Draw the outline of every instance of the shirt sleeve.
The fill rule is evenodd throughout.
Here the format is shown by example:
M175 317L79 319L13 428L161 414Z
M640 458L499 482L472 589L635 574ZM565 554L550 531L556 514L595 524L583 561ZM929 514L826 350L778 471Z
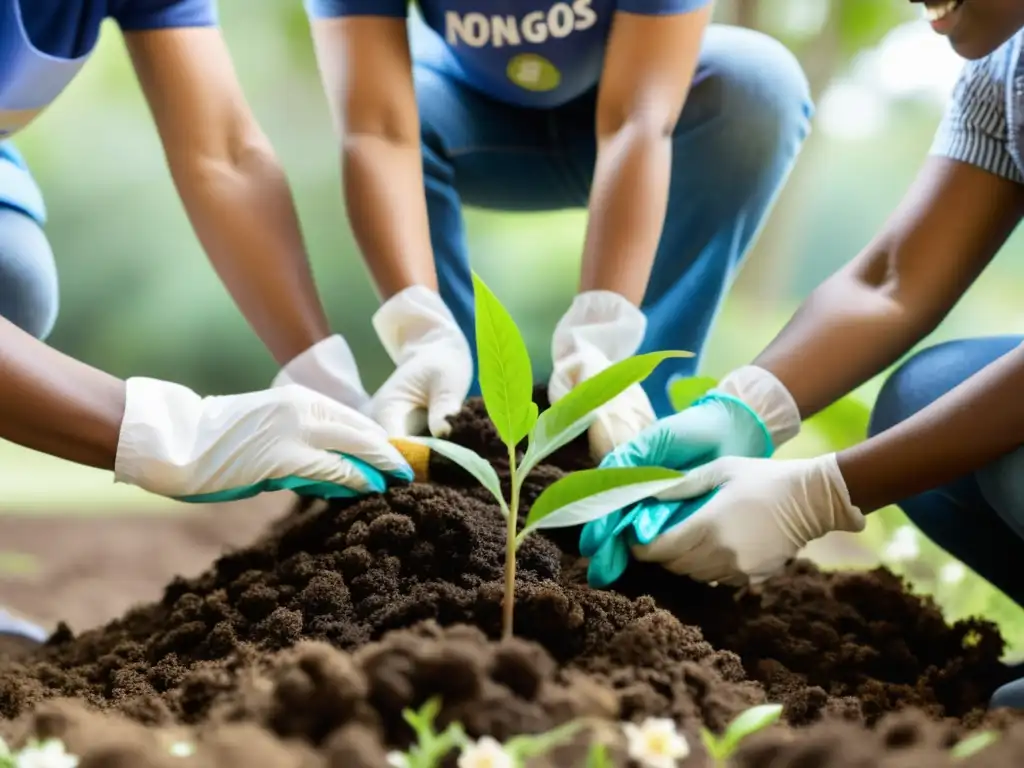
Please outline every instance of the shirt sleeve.
M712 0L617 0L616 9L624 12L642 15L673 15L689 13L699 10L711 4Z
M1024 177L1011 152L1011 136L1006 103L1006 81L1000 57L989 58L967 62L954 88L951 100L940 124L930 150L930 154L949 158L969 164L1018 183L1024 183Z
M116 14L112 14L120 27L126 31L137 31L189 27L212 27L218 25L218 18L215 0L123 0Z
M406 18L408 14L408 0L304 0L307 13L311 19L324 19L351 16L378 16L398 18Z

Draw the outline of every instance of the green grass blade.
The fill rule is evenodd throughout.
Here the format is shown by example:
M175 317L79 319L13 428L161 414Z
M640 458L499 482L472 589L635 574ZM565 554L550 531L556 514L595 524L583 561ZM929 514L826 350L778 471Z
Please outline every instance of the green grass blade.
M526 345L515 323L505 308L475 272L473 276L475 302L477 353L479 364L479 380L485 407L501 438L509 446L515 446L528 434L536 418L536 410L533 406L532 396L533 380L530 359Z
M672 358L692 357L692 353L683 351L665 351L648 353L631 357L610 366L596 375L580 383L561 399L540 415L533 433L533 439L522 466L527 471L533 468L542 459L571 441L584 432L593 421L594 411L633 385L646 379L662 361Z
M662 467L617 467L578 471L565 476L546 488L534 502L527 518L525 532L532 529L562 527L586 523L670 488L683 477L683 473Z
M999 733L992 730L985 730L973 734L955 745L950 752L951 757L958 760L971 756L993 744L999 739Z
M726 755L731 755L743 739L750 735L767 727L780 719L783 711L783 706L779 704L767 704L753 707L745 711L738 716L729 724L720 740Z
M503 513L507 513L506 503L503 496L499 478L491 464L474 451L443 439L416 436L403 439L425 445L432 451L441 455L457 464L473 476L489 491L495 496L502 508Z

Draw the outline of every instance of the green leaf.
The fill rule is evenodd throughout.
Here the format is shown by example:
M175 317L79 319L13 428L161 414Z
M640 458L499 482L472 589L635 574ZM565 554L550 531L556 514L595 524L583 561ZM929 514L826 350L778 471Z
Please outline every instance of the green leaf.
M611 761L608 755L606 745L602 743L596 742L590 746L586 760L586 768L613 768Z
M783 706L778 704L767 704L753 707L745 711L735 718L726 729L721 739L721 747L725 750L724 755L731 755L744 738L778 721L781 717L783 710Z
M503 496L499 477L491 464L474 451L443 439L416 436L405 438L411 442L421 443L433 451L456 463L479 481L481 485L493 494L507 516L507 505Z
M971 756L993 744L999 739L999 733L992 730L986 730L978 732L959 742L950 750L950 754L953 759L962 759Z
M596 375L580 383L561 399L541 414L534 429L529 447L520 470L524 476L544 458L568 443L584 432L591 424L595 416L595 410L621 393L629 387L646 379L662 361L672 358L693 357L692 353L683 351L665 351L633 356L610 366Z
M715 734L705 727L702 727L700 733L701 738L706 750L711 758L716 761L726 756L721 742Z
M531 758L542 756L570 739L584 726L584 722L572 721L541 734L521 735L511 739L504 745L505 751L520 763Z
M713 377L686 377L674 380L669 384L668 391L669 398L673 409L678 412L687 408L719 383Z
M532 505L521 538L533 529L571 526L591 521L665 490L679 482L684 473L662 467L651 466L647 467L618 467L578 471L567 475L547 487Z
M526 345L517 327L505 308L474 271L473 276L475 303L477 347L480 387L487 412L504 443L511 448L517 445L530 431L536 411L532 399L533 382L531 365Z
M870 417L870 406L853 396L845 396L805 421L805 427L817 432L828 446L829 451L840 451L863 441L867 434Z

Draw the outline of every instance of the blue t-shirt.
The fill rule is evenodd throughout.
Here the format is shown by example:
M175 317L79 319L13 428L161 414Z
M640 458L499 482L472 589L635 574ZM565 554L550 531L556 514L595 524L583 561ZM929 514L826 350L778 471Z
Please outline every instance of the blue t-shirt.
M423 19L439 38L445 54L444 70L469 86L493 98L525 107L550 108L564 104L593 88L598 83L612 19L616 11L647 15L667 15L688 13L709 5L711 0L419 0ZM307 12L312 19L357 16L407 17L407 0L305 0Z

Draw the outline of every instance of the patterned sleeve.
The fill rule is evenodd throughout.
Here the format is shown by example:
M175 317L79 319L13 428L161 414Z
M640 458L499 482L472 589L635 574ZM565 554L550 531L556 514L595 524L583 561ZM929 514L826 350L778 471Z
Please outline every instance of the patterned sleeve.
M668 15L683 14L693 12L711 4L712 0L619 0L616 6L617 10L640 15Z
M1018 183L1024 183L1024 177L1011 151L1011 135L1007 111L1007 71L1006 51L1001 49L987 58L966 63L956 85L949 105L937 131L930 153L960 161Z
M215 0L124 0L117 11L113 15L119 26L125 31L136 31L188 27L209 27L216 26L218 22Z
M347 16L380 16L398 18L405 18L408 14L408 0L305 0L305 5L308 16L312 19L336 18Z

